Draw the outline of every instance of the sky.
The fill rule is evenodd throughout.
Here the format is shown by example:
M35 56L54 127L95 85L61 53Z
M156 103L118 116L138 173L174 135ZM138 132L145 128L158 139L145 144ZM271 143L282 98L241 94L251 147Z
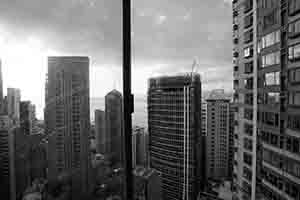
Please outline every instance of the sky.
M121 0L0 0L0 57L2 61L2 65L4 84L4 94L7 87L21 88L22 100L31 100L37 107L37 116L42 119L44 106L45 78L47 70L47 56L63 56L72 55L89 56L91 61L90 72L90 97L102 97L109 91L115 88L121 90L122 76L121 70L122 54L122 35ZM147 79L152 76L167 75L173 73L190 71L194 59L196 58L199 65L197 70L202 76L203 89L208 90L216 88L223 88L228 91L232 89L232 52L231 39L232 15L231 0L132 0L132 35L133 75L132 85L134 94L146 94L147 88Z

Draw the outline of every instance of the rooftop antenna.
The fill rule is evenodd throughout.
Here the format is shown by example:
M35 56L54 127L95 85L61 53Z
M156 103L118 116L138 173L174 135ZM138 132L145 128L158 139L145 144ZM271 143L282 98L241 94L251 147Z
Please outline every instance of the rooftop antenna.
M198 66L198 62L196 57L194 57L192 65L191 74L191 78L193 75L194 71L195 67L197 68ZM196 69L197 70L196 72L195 70L196 74L198 70Z

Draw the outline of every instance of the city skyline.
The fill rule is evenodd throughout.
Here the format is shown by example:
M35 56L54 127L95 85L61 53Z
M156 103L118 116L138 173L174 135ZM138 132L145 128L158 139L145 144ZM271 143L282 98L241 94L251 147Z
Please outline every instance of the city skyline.
M22 89L22 100L31 100L37 107L37 117L42 119L42 110L44 106L44 78L46 71L47 57L56 55L89 56L91 60L90 72L91 76L91 97L102 97L115 87L121 92L121 73L121 2L117 1L110 2L94 1L83 2L78 0L66 1L62 2L58 1L36 3L34 0L26 1L26 5L22 2L1 1L0 40L0 52L3 68L3 74L4 88L10 87ZM133 90L135 94L146 94L147 79L156 75L160 75L170 71L189 71L194 57L198 57L200 66L199 71L204 78L203 83L203 89L207 88L208 90L218 87L223 87L228 90L232 88L231 63L231 55L225 52L231 51L231 44L229 40L231 33L231 1L215 0L207 2L185 1L184 6L178 1L154 1L149 2L143 1L133 1L133 71ZM72 20L74 12L81 13ZM202 25L198 27L193 26L194 21ZM217 16L210 14L217 9ZM225 79L223 85L222 78L225 73ZM182 31L178 31L178 26L182 27ZM217 70L223 73L213 73ZM145 24L152 24L145 28ZM103 86L102 81L108 83ZM146 52L144 45L148 46ZM176 28L176 34L172 31Z

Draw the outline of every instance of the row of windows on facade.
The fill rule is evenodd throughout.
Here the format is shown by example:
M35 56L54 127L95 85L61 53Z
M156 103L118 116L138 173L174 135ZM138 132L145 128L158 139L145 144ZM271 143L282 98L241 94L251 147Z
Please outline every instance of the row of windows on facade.
M292 153L299 154L300 154L300 139L298 138L286 135L284 136L275 134L277 133L273 133L266 131L261 131L261 133L260 133L262 141L266 143L267 144L271 145L280 149L283 149Z
M273 186L280 190L280 191L284 191L287 194L294 199L298 199L299 195L300 195L298 186L294 183L293 183L286 178L284 178L272 171L268 169L263 169L261 175L264 180L268 182Z

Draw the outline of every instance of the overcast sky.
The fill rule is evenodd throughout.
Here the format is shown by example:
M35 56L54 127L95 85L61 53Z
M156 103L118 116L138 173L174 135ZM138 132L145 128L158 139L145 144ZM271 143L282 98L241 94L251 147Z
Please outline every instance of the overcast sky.
M42 111L44 104L45 75L47 67L47 56L56 55L74 55L89 56L91 60L91 97L102 97L111 89L121 87L121 46L122 42L121 29L121 0L0 0L0 56L2 60L4 81L4 91L8 87L16 87L21 89L22 100L30 100L37 105L37 111L38 117L42 117ZM223 88L230 91L232 87L232 71L231 58L232 52L231 41L232 13L231 0L133 0L132 14L133 18L133 93L145 94L147 86L147 77L191 70L194 56L198 58L199 64L198 72L202 75L203 89Z

